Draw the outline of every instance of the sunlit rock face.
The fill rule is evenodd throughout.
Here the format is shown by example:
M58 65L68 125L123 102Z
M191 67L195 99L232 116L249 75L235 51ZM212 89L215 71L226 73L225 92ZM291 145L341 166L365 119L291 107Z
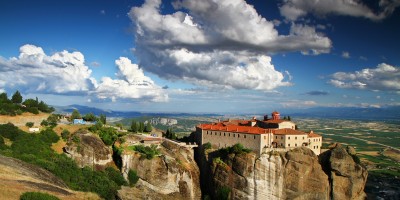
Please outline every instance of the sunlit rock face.
M214 159L219 156L212 153L207 154L200 162L202 172L210 172L211 177L206 180L205 188L212 197L216 198L221 187L226 187L230 189L229 199L308 199L365 199L364 189L367 176L367 172L365 168L355 162L346 149L339 145L318 157L309 148L299 148L286 152L272 152L263 154L258 158L253 154L231 154L221 162ZM208 170L203 168L208 166Z

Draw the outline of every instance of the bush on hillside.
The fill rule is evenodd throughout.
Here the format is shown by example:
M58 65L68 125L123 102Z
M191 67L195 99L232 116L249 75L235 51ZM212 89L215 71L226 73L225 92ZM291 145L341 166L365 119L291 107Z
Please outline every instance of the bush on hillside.
M137 172L134 170L130 169L128 173L128 178L130 186L134 186L137 182L139 179L138 175L137 177Z

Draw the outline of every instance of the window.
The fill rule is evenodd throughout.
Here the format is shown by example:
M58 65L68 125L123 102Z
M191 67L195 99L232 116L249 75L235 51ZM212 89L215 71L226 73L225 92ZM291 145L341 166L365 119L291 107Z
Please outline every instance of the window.
M221 132L219 134L221 137Z
M235 137L235 134L233 134L233 137Z
M276 135L276 140L278 138Z
M295 137L295 140L297 140L297 137Z
M238 134L238 138L240 138L240 134Z
M304 135L302 139L304 140Z
M266 136L264 136L264 141L266 138Z
M215 132L215 135L217 135L217 132Z
M246 135L244 135L244 138L246 138Z
M288 144L288 147L290 147L290 144Z
M230 138L230 133L228 135Z
M281 136L281 139L283 139L283 136Z
M297 143L295 145L297 148Z
M224 131L224 136L226 136L226 133Z
M309 142L311 142L311 139L309 139Z
M287 138L290 140L290 137Z

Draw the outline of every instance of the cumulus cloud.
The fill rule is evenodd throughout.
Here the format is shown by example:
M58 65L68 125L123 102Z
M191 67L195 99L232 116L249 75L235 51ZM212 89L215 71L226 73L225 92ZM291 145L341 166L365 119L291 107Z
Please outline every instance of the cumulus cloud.
M336 87L341 88L367 89L372 90L385 91L389 91L400 92L400 68L398 67L392 66L385 63L380 63L377 67L372 69L368 68L363 69L359 71L356 71L351 73L347 72L337 72L331 75L332 79L328 82Z
M99 84L91 75L92 71L86 66L83 54L79 52L72 52L65 51L57 52L52 55L46 55L41 47L28 44L21 47L19 56L8 59L0 57L0 88L18 88L21 92L26 93L60 94L65 95L93 95L101 99L105 99L109 98L113 100L120 99L144 99L154 101L166 101L168 97L149 77L145 76L142 70L136 64L132 64L130 60L126 58L121 58L116 61L118 68L117 79L112 79L104 76Z
M275 69L267 53L287 51L300 51L315 54L330 52L331 41L312 27L293 24L289 35L280 35L274 27L274 22L267 20L258 14L254 7L248 4L243 0L223 0L219 1L205 0L186 0L174 2L174 13L168 14L161 14L161 0L146 0L142 7L133 7L129 13L130 17L134 24L135 30L135 48L134 53L139 60L141 66L163 78L171 80L183 80L195 84L208 87L266 90L270 90L280 86L291 85L284 78L283 74Z
M62 94L77 93L84 93L96 87L96 80L91 77L91 70L84 64L84 56L79 52L69 52L65 51L57 52L50 56L45 54L42 48L28 44L21 47L19 57L14 57L7 59L0 57L0 88L13 87L18 86L21 90L31 92L54 93Z
M361 1L359 0L284 0L283 4L280 8L280 12L286 19L294 21L309 14L312 14L316 16L323 17L327 15L340 15L356 17L361 17L376 21L381 20L387 17L392 14L395 9L400 5L400 0L380 0L379 5L379 11L376 12Z
M97 98L104 99L110 99L115 102L118 98L123 99L147 99L151 101L158 102L163 102L168 100L168 95L164 92L162 88L158 86L148 77L144 75L143 70L139 68L138 64L133 64L129 59L124 57L120 57L115 63L118 68L117 77L120 79L113 79L109 77L103 77L100 83L94 92Z

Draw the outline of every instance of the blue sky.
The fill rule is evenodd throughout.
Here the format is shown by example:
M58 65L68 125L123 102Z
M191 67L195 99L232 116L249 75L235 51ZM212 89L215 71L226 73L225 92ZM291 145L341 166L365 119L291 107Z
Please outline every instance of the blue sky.
M313 0L297 1L293 0L271 1L252 0L200 1L161 1L157 0L139 1L128 0L106 1L41 1L16 0L0 2L0 91L11 94L17 89L26 97L38 97L53 105L64 105L79 104L107 109L168 112L261 113L273 110L322 106L327 107L382 107L399 105L400 85L400 13L398 0L364 1L336 0L317 1Z

